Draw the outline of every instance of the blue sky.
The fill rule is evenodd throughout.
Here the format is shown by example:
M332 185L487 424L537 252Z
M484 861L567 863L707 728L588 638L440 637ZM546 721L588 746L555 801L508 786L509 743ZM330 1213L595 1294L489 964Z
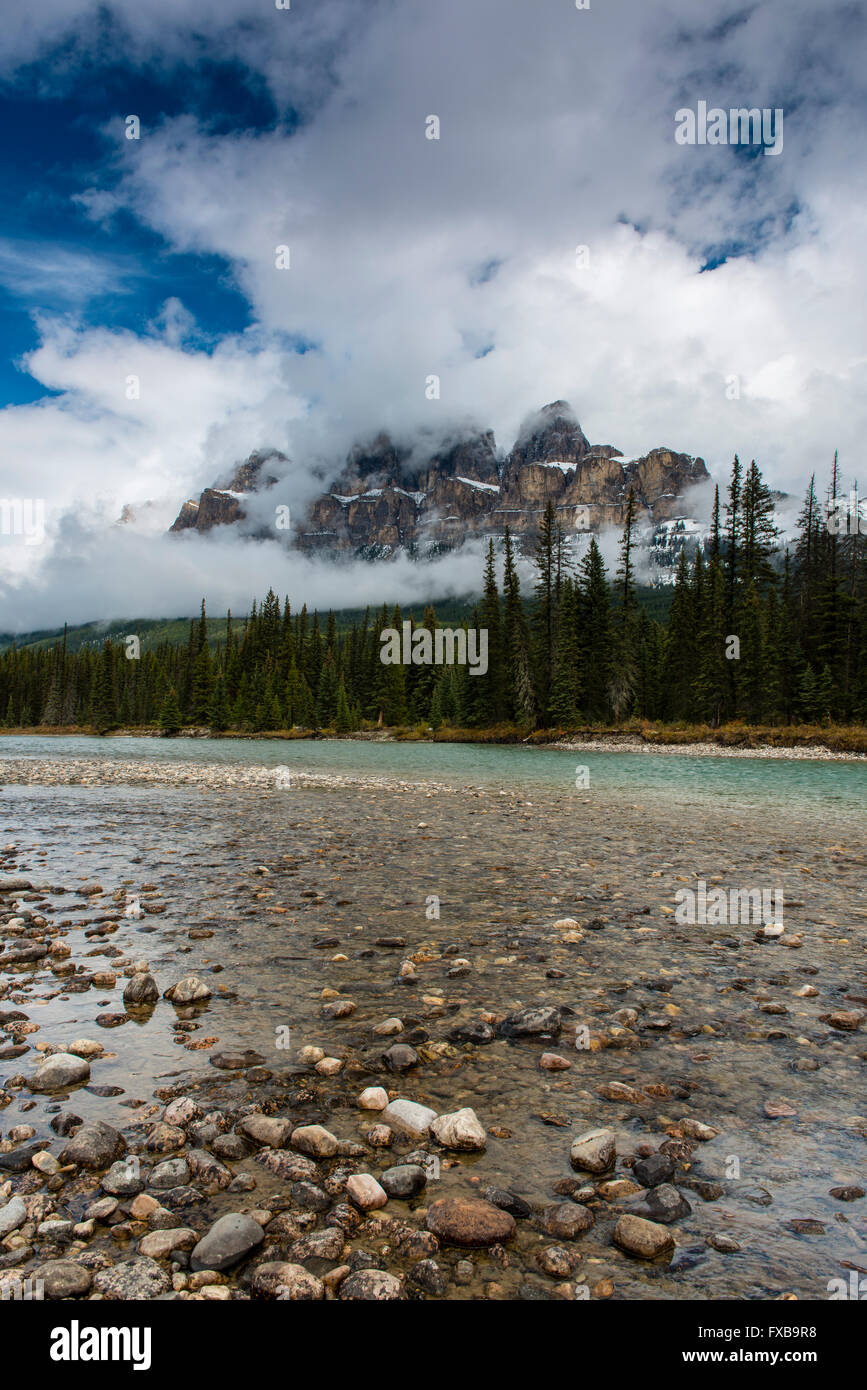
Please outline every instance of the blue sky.
M289 11L259 0L48 0L7 15L0 64L0 293L4 352L0 356L0 493L44 497L49 523L44 547L0 546L0 595L13 610L4 627L50 621L62 592L79 618L111 603L168 612L214 585L235 605L286 567L313 600L325 581L296 558L248 548L228 565L216 544L167 549L161 537L182 503L259 447L287 453L286 500L299 515L351 447L385 428L405 439L490 427L507 450L528 413L559 397L571 401L591 442L614 443L629 458L661 445L701 456L723 477L734 453L757 459L773 486L796 494L838 447L847 482L858 474L867 410L865 334L865 39L857 8L846 0L723 0L710 11L697 0L595 0L582 12L564 0L293 0ZM786 137L778 158L751 147L677 144L675 113L698 105L783 109ZM374 600L412 595L413 577L392 572L387 583L367 572L345 579ZM113 524L128 503L139 519L123 534ZM124 139L124 117L141 118L141 140ZM431 372L443 383L435 407L424 392ZM425 138L430 114L440 118L440 139ZM286 245L291 265L278 268L276 248Z

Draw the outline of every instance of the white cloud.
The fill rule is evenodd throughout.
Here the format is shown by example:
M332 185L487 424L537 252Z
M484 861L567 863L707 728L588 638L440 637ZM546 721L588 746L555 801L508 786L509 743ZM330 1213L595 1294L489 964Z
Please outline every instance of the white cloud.
M204 29L195 0L113 0L107 10L125 25L126 61L170 65L195 53L237 56L271 91L283 116L293 105L306 119L270 130L214 134L193 114L164 122L144 111L141 140L111 146L112 187L82 190L81 201L98 221L125 207L176 251L221 255L251 305L257 327L204 353L189 346L193 322L179 299L142 336L50 323L28 369L61 397L0 414L0 439L14 491L31 496L34 478L58 513L117 515L122 502L162 498L166 513L257 445L277 445L293 457L292 506L317 488L316 469L339 460L353 439L384 426L398 435L473 419L509 446L525 413L559 396L571 400L590 442L613 443L632 457L660 444L701 455L722 478L734 453L757 459L774 487L798 491L814 469L823 475L837 446L845 474L858 472L865 423L865 198L851 171L860 167L864 103L863 42L845 5L825 6L820 25L808 0L770 0L748 11L730 2L705 16L688 0L652 7L634 0L577 11L564 0L503 4L501 0L409 0L358 7L332 2L272 12L256 0L212 0ZM674 143L674 111L702 99L726 107L747 104L785 108L785 147L780 157L751 159L724 147L682 147ZM49 65L44 80L71 83L78 62L97 45L97 6L88 0L46 0L37 23L21 11L10 25L6 63L45 54L46 36L78 35L62 73ZM159 573L140 572L139 593L153 611L187 581L162 550ZM752 252L700 274L705 255L740 245ZM124 381L133 372L142 378L140 401L124 400ZM441 400L427 401L423 387L431 372L441 377ZM425 117L441 116L441 140L424 139ZM291 270L275 268L275 246L291 247ZM294 337L317 345L301 356L287 345ZM576 266L576 246L589 247L588 267ZM268 549L236 563L257 567Z

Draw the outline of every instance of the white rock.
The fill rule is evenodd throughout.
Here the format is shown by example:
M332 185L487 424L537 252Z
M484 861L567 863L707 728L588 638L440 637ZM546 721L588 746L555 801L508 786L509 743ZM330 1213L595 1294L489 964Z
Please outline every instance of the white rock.
M483 1151L486 1145L487 1134L472 1108L464 1108L455 1112L444 1114L430 1124L430 1131L434 1138L446 1148L461 1151Z
M432 1123L437 1117L437 1113L430 1108L403 1098L399 1098L389 1103L380 1118L393 1129L406 1133L413 1137L420 1138L426 1136Z
M388 1106L388 1096L386 1090L381 1087L367 1087L360 1095L358 1101L359 1107L366 1110L381 1110Z

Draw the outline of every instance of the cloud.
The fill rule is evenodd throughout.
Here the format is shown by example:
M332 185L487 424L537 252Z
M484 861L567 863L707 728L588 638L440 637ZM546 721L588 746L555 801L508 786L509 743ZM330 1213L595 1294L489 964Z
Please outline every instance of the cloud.
M814 469L823 475L837 446L845 475L857 473L867 416L863 319L867 206L858 180L865 103L864 42L852 7L830 0L819 24L808 0L769 0L751 8L730 1L704 15L691 0L623 0L578 11L561 0L506 5L494 0L351 4L326 0L280 12L257 0L213 0L203 12L195 0L45 1L37 21L21 10L11 19L3 61L10 81L37 58L44 90L69 94L99 47L168 80L175 65L233 59L272 95L278 117L269 127L225 131L205 108L169 120L143 109L141 141L112 140L78 201L100 225L122 210L176 253L220 258L249 304L254 327L203 350L181 293L138 334L80 322L49 320L27 368L58 397L0 413L0 436L11 493L45 495L55 528L69 509L88 527L128 503L156 500L166 515L258 446L281 447L293 461L286 485L294 509L336 471L352 442L385 428L398 438L445 435L475 420L508 448L527 413L559 397L570 401L591 443L612 443L632 458L660 444L702 456L722 481L734 453L757 460L773 486L798 493ZM674 113L700 101L785 109L785 151L771 160L735 148L676 145ZM148 550L158 571L139 570L139 594L151 611L211 573L208 564L188 575L177 550ZM424 138L428 115L440 117L440 140ZM124 397L129 375L140 377L139 400ZM386 582L411 583L396 566L385 566ZM424 393L431 374L441 378L438 401ZM280 245L290 247L290 268L276 266Z

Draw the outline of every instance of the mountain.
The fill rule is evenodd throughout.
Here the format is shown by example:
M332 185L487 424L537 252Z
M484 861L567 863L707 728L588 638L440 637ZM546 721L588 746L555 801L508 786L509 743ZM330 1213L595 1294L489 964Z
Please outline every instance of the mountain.
M315 499L303 518L293 517L293 544L310 553L378 559L402 550L417 558L457 549L472 538L501 537L507 523L521 548L531 551L548 498L568 535L622 526L629 488L634 487L644 548L652 565L655 555L667 571L676 539L696 536L701 529L688 514L687 490L710 479L704 460L662 446L629 461L613 445L590 445L569 403L557 400L526 419L508 455L500 456L492 430L468 430L437 441L422 437L410 442L393 440L385 431L353 447L325 492ZM261 493L275 483L274 471L289 460L275 451L259 451L238 467L228 485L205 489L199 499L185 502L170 531L206 531L244 518L244 495Z

